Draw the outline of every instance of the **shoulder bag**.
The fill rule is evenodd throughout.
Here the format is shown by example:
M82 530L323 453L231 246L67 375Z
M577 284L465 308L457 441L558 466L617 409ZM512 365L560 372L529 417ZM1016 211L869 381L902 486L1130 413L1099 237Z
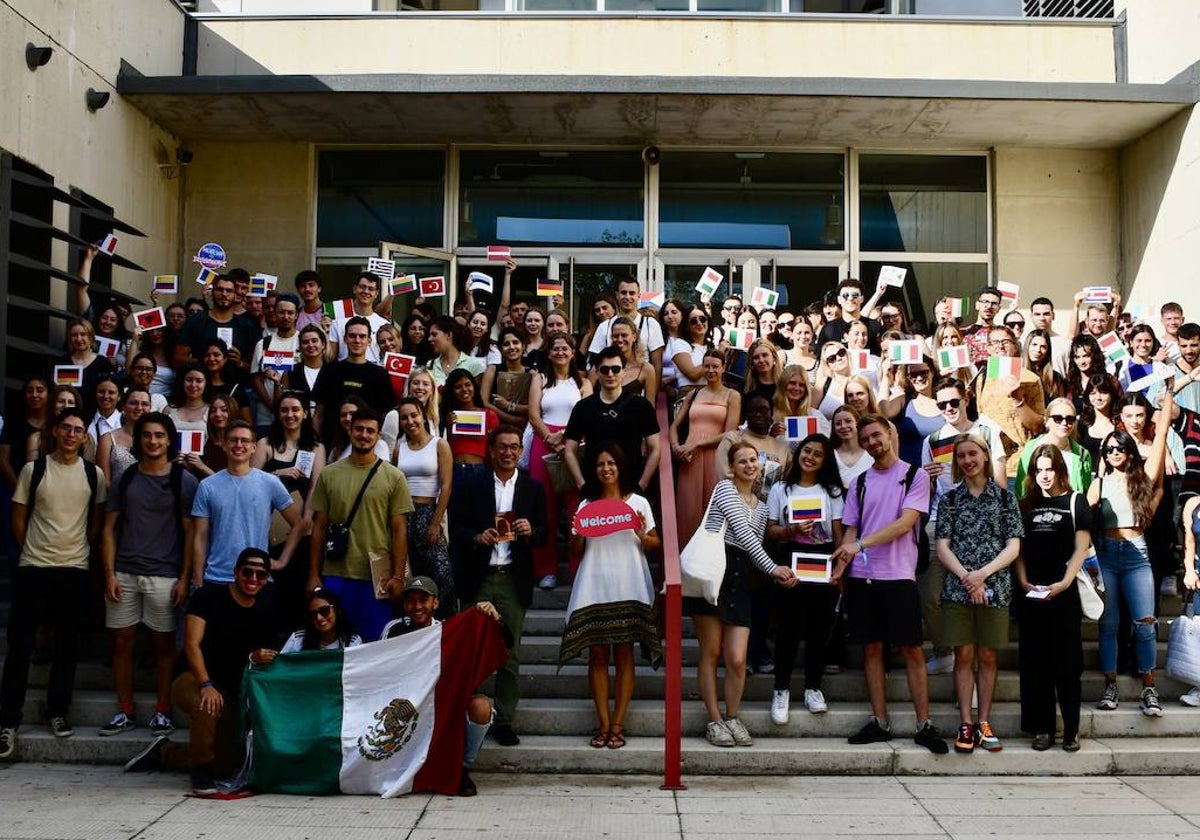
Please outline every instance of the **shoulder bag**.
M1089 551L1076 577L1077 587L1084 616L1091 620L1099 620L1105 608L1102 579L1099 588L1088 570L1088 559L1095 557L1094 545ZM1069 501L1073 532L1077 532L1075 513L1075 507L1079 492L1073 492Z
M363 483L345 521L340 523L330 523L327 527L324 540L324 559L329 560L343 560L348 552L348 548L350 528L369 485L383 463L382 459L377 459Z
M702 597L711 604L716 604L725 572L725 550L724 539L727 523L723 520L719 530L715 532L708 531L705 526L713 507L713 501L711 497L699 526L680 554L682 585L681 589L683 597Z

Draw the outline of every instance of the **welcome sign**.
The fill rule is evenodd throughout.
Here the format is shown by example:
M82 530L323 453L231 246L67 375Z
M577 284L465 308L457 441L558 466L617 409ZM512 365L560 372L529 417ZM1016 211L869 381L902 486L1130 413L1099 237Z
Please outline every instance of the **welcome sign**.
M573 526L577 533L589 538L599 537L625 530L638 530L641 526L641 521L637 513L625 502L619 499L602 499L584 505L575 514Z

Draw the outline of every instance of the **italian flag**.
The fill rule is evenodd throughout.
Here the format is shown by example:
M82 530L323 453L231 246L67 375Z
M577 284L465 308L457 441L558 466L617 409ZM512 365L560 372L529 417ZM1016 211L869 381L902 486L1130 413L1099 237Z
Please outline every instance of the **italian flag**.
M371 794L389 798L412 792L457 793L462 770L467 702L478 686L508 659L498 624L476 609L469 609L445 622L395 638L337 651L309 651L279 656L268 668L247 670L243 692L247 728L252 731L252 761L248 786L264 792L308 795Z

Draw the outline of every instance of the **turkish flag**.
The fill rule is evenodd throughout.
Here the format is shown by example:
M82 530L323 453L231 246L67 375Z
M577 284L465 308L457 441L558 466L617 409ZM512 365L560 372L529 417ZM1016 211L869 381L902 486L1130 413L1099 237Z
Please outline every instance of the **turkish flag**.
M437 297L446 295L446 287L444 277L440 276L419 279L419 295L425 297Z
M384 355L383 366L388 373L394 376L400 376L405 377L409 376L416 361L415 357L397 353L389 352Z

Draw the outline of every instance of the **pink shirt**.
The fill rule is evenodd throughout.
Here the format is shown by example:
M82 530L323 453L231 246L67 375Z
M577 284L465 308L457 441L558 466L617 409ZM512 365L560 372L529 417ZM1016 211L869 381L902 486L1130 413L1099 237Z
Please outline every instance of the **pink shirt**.
M918 470L907 493L904 484L909 467L905 461L897 461L891 468L881 471L873 466L865 472L865 492L862 512L859 506L856 479L852 481L847 491L842 520L846 527L855 527L860 538L880 530L895 522L904 510L914 510L922 514L929 513L930 481L924 470ZM882 580L915 580L919 521L912 531L888 543L867 548L852 561L847 575L856 578Z

